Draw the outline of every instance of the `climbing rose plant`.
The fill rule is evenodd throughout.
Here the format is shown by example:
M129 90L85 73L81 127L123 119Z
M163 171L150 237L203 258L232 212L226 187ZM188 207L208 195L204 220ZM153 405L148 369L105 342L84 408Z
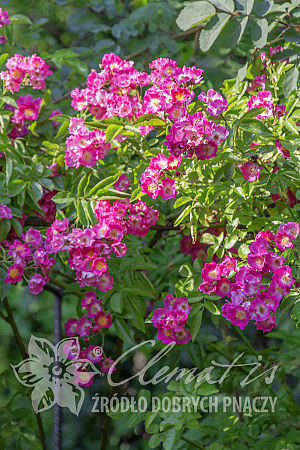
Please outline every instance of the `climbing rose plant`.
M111 53L104 55L97 70L90 71L84 87L74 89L70 94L71 115L56 109L46 83L55 70L39 56L2 55L1 134L0 184L1 298L6 298L15 283L22 283L36 296L46 289L61 289L78 298L74 313L64 324L66 337L79 337L81 348L80 357L89 359L102 372L108 372L115 359L105 348L105 338L111 329L123 341L133 342L151 336L163 343L190 346L200 336L203 311L242 330L253 325L263 333L275 328L277 313L288 305L296 324L300 322L298 296L299 216L299 102L291 78L296 66L280 56L283 48L279 45L251 56L244 78L227 79L220 93L206 87L205 72L199 67L178 66L176 61L165 58L154 59L146 72L135 69L134 63ZM164 267L160 261L169 242L172 247L174 261ZM93 383L93 377L78 377L78 384L85 387ZM155 247L160 247L161 257L155 256ZM75 358L70 348L68 358ZM2 13L3 25L8 18ZM101 353L97 344L101 340Z

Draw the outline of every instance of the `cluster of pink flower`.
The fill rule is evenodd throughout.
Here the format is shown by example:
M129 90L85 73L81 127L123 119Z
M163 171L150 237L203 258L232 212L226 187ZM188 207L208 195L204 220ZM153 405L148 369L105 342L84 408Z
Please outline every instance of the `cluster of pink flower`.
M226 99L222 97L223 96L212 89L209 89L207 93L203 92L198 96L198 99L203 102L207 105L206 109L207 113L213 116L218 116L226 111L228 107L228 103Z
M65 162L68 167L75 167L77 168L82 165L89 167L94 165L96 161L104 158L111 145L110 143L105 143L106 137L105 133L99 130L88 130L84 124L84 119L72 118L70 122L69 129L71 136L67 137L66 144Z
M141 177L141 188L143 193L149 195L153 200L160 196L165 199L175 198L176 193L175 184L175 180L171 178L163 178L164 172L167 170L172 171L177 169L181 163L182 157L176 157L172 155L167 157L161 153L156 156L152 157L148 167Z
M113 279L109 274L107 267L107 260L113 252L117 257L121 257L125 255L127 250L126 245L121 241L126 234L130 234L144 236L149 232L149 228L155 224L158 218L158 211L146 206L144 202L140 201L132 205L128 199L117 201L110 205L109 201L99 201L95 208L95 214L99 223L90 228L82 230L78 228L69 230L69 224L67 218L63 221L55 221L47 231L45 243L45 248L48 253L58 253L56 252L67 250L69 254L69 266L74 269L76 274L76 279L80 286L93 286L103 292L112 289L113 283Z
M270 47L269 50L269 54L265 52L262 52L260 55L261 60L264 66L266 66L271 63L271 57L275 55L277 53L283 51L283 47L279 45L275 46L277 47Z
M5 25L9 25L10 23L10 21L8 13L0 8L0 28L4 27L2 26ZM0 44L5 44L7 41L4 35L0 35Z
M0 203L0 220L3 219L11 219L12 217L11 209L7 206L2 203Z
M27 124L25 123L26 121L31 122L36 120L38 116L42 102L42 99L39 97L35 99L31 95L21 96L16 100L18 107L16 108L6 104L5 108L13 111L13 115L10 120L15 124L11 131L9 132L8 136L13 139L20 137L24 137L29 132Z
M64 325L66 336L71 337L82 337L84 342L88 342L93 336L98 334L100 329L109 328L112 324L111 315L104 312L102 304L103 300L97 298L96 292L87 292L81 302L81 307L83 314L79 319L73 318L69 319ZM79 359L86 359L93 363L100 363L100 369L104 372L108 372L114 361L109 358L105 358L103 354L103 349L94 345L90 345L80 350ZM81 380L80 384L87 386L93 382L93 376L87 380ZM68 352L68 359L73 359L78 355L72 353L72 348L70 348Z
M44 286L49 279L49 275L51 268L55 263L55 259L48 256L43 244L43 239L39 230L31 228L22 236L22 241L16 238L11 244L6 241L2 241L1 245L7 247L9 256L13 259L14 264L9 267L5 281L7 283L12 283L14 284L22 280L23 274L26 266L29 272L40 270L42 274L36 273L28 280L28 286L31 293L36 295L42 291Z
M18 92L22 83L26 85L30 84L34 89L45 89L45 78L53 73L46 64L44 60L35 54L30 57L26 57L18 54L16 54L6 62L7 71L2 71L0 74L0 78L5 81L6 88L12 92Z
M247 92L249 92L259 90L265 90L266 78L265 74L262 75L258 75L252 80L247 88Z
M258 119L270 117L274 115L277 117L283 117L285 114L286 105L280 104L274 105L274 100L271 92L265 90L258 92L258 94L251 97L248 101L248 110L258 107L264 107L265 111L256 116Z
M221 125L216 125L213 121L209 120L204 112L197 112L196 114L190 115L183 119L179 120L173 124L168 135L167 134L165 144L172 155L177 156L184 155L191 158L194 154L201 160L209 159L216 156L218 145L227 138L229 131Z
M125 117L130 120L143 114L152 113L158 114L168 110L172 114L171 109L175 103L182 105L192 100L194 93L185 86L197 84L202 80L202 70L194 67L177 68L177 62L166 58L158 58L150 63L151 75L141 72L134 68L134 62L123 60L118 56L112 53L103 55L100 74L93 70L89 75L87 81L87 88L81 90L75 89L71 94L73 100L71 104L75 110L80 111L87 109L98 119L116 116ZM139 89L150 84L154 84L145 93L144 100L140 97Z
M20 123L23 127L25 121L33 121L37 119L42 102L42 98L39 97L35 99L30 95L20 96L16 101L18 108L13 108L14 112L13 116L11 117L11 121L19 125Z
M228 256L219 264L215 262L205 264L201 274L203 280L198 289L207 294L214 293L222 297L226 296L230 298L221 308L222 315L233 324L238 326L242 329L247 325L250 319L255 320L256 327L264 331L270 331L276 324L275 317L270 313L275 313L282 298L288 294L294 281L291 268L284 264L284 256L278 253L293 247L292 241L299 235L299 227L297 223L289 222L278 227L276 235L269 231L262 231L257 234L255 241L251 243L247 263L238 269L236 259ZM232 271L236 272L232 278L227 278ZM262 273L264 278L266 285L262 283Z
M157 336L163 343L168 344L172 342L176 342L176 344L185 344L189 342L191 338L190 331L185 327L191 308L188 303L188 299L185 297L176 298L171 294L167 294L164 301L164 308L155 309L152 318L153 325L157 328L158 332Z

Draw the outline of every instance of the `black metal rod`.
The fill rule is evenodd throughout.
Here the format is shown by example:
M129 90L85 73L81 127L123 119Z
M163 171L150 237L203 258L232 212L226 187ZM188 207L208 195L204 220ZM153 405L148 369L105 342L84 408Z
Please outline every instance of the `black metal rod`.
M61 426L62 412L61 407L55 403L53 413L53 450L61 450ZM54 295L54 325L53 329L54 345L56 345L61 339L61 299L58 295Z

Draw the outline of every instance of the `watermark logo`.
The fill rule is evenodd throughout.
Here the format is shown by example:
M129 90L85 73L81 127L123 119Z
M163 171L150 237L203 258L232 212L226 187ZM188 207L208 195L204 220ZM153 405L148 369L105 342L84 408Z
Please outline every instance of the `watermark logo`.
M62 340L55 346L46 339L31 336L28 347L28 353L29 357L17 365L11 365L15 375L19 382L25 386L33 388L31 396L33 408L36 413L47 410L57 404L61 407L67 407L70 411L78 416L84 400L85 394L84 390L80 385L89 381L92 377L100 372L88 359L79 359L80 347L78 338L67 338Z

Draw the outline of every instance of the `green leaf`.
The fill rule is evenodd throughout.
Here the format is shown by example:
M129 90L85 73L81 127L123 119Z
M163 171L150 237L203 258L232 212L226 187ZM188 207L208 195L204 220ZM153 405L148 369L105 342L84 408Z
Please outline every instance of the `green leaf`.
M56 139L63 136L63 135L67 134L70 122L70 119L66 119L62 124L58 130L57 135L56 133L55 139Z
M296 90L298 85L299 70L295 67L293 67L286 73L284 83L283 91L285 98L288 98L290 93L294 90Z
M296 321L300 323L300 300L298 300L294 305L292 312L292 315L295 317Z
M123 308L123 303L122 294L120 292L113 294L110 298L110 305L113 311L118 312L116 313L121 313Z
M7 104L15 108L18 108L18 106L15 100L12 98L8 96L4 96L0 98L2 99L0 100L2 100Z
M120 318L119 318L115 320L114 324L115 330L118 336L124 341L131 342L132 344L133 340L132 331L124 320Z
M298 128L296 124L292 118L289 118L289 119L285 121L284 125L286 129L287 129L294 134L298 134Z
M10 55L7 53L5 53L1 55L0 58L0 69L8 57Z
M193 199L191 197L187 196L182 196L184 197L181 197L177 199L176 200L174 204L174 208L177 208L188 202L192 201Z
M210 301L205 301L204 306L205 308L213 314L216 315L220 315L220 311L219 310L215 304L216 303L214 303Z
M238 251L238 255L243 259L245 259L248 254L250 251L249 247L245 244L243 244L239 247Z
M209 0L209 2L217 8L223 11L231 13L234 11L234 2L231 0Z
M135 122L135 125L141 126L150 125L154 126L157 125L165 125L165 121L158 116L154 114L143 114L145 115L141 115Z
M8 184L12 174L13 167L13 163L11 158L6 158L6 166L5 170L6 174L6 184Z
M201 308L199 308L193 307L193 308L190 314L189 321L189 329L191 333L192 339L193 343L194 342L199 332L201 326L203 313L203 305L200 305Z
M265 46L267 42L268 34L268 23L266 19L250 19L250 21L251 37L254 44L257 48L261 48Z
M181 435L183 431L183 429L178 429L171 427L166 433L163 443L163 448L166 450L173 450L175 446L179 440Z
M77 214L80 222L83 226L88 226L89 220L86 213L84 206L85 202L79 199L78 198L76 205Z
M212 385L211 385L207 383L202 383L197 389L197 394L200 395L205 396L213 394L218 392L218 389Z
M32 21L26 16L22 14L16 14L11 16L10 15L10 19L11 23L26 24L32 24Z
M145 421L145 429L148 433L151 425L155 419L158 415L158 411L150 411L152 412L147 412L147 415Z
M181 30L186 31L200 23L215 14L215 8L211 4L206 1L197 1L189 4L181 11L176 21L178 26Z
M88 196L92 196L100 190L107 188L111 186L118 180L119 176L120 175L112 175L114 176L110 176L100 181L94 186L93 186L91 190L89 191Z
M87 186L90 175L91 174L86 173L82 178L79 183L78 186L77 195L79 196L83 196L85 189Z
M29 182L27 189L30 196L34 203L38 206L38 202L42 197L43 193L43 189L41 185L37 182Z
M260 229L266 226L266 218L257 218L255 219L254 219L248 227L247 226L248 231L252 231Z
M7 234L9 233L11 227L11 223L10 220L6 219L1 219L0 222L0 242L7 238Z
M199 40L200 48L203 52L207 52L211 47L214 43L226 24L229 20L231 16L225 13L220 13L213 17L209 22L205 28L201 32Z
M192 205L191 205L187 207L186 207L181 213L174 223L174 226L176 226L180 224L183 220L189 213L192 209Z
M247 15L249 15L252 10L254 4L254 0L236 0L236 6L238 10Z
M245 119L241 122L240 122L239 126L249 132L257 135L266 137L270 137L272 136L272 132L267 128L265 124L261 121L253 119Z
M261 1L255 1L255 3L253 9L254 14L260 17L262 17L268 13L272 6L273 6L274 2L273 0L265 0Z
M112 125L109 125L106 131L106 141L104 142L108 143L112 141L124 128L124 126L123 125L119 126L121 125L110 124Z
M256 107L252 109L251 109L244 114L239 120L239 122L243 122L241 121L248 119L255 117L265 111L265 107Z
M148 441L148 444L150 448L154 448L158 447L163 439L164 435L160 433L161 434L156 434L152 435Z
M213 244L217 243L217 240L215 236L208 233L204 233L201 237L201 242L209 245L213 245Z
M20 223L17 219L13 217L11 220L11 223L15 231L19 237L21 236L22 232L22 227Z

